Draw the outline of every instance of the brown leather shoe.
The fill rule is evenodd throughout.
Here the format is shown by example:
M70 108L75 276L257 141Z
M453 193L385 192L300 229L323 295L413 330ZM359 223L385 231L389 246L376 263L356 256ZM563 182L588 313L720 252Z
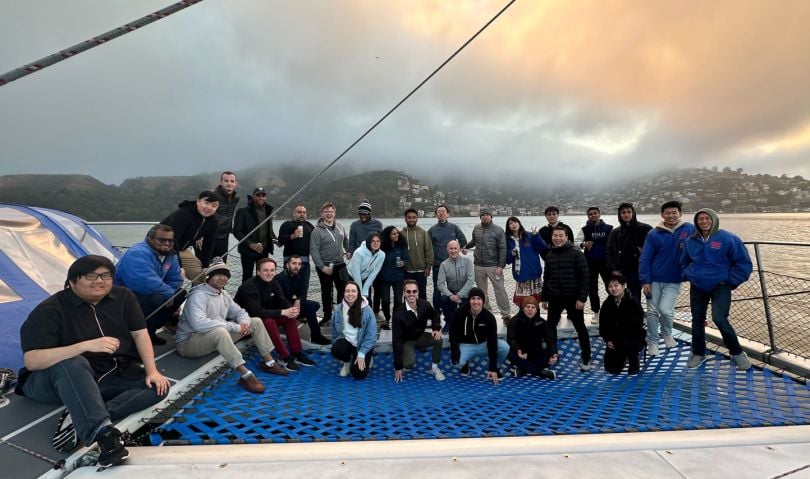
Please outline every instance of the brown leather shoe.
M288 376L289 372L285 368L280 365L278 361L275 361L272 367L266 365L264 361L259 362L259 369L270 374L285 376Z
M265 387L258 379L253 373L245 378L240 378L238 382L239 385L248 391L254 393L262 393L265 391Z

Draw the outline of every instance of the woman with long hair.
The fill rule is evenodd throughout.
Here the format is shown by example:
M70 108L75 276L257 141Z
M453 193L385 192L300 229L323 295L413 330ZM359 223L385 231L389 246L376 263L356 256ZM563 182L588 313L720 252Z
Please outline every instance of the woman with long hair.
M380 250L381 246L381 236L377 233L370 233L367 238L353 253L346 269L351 279L355 281L360 287L360 292L363 297L368 298L370 289L381 269L385 258L385 253Z
M395 226L388 226L383 230L381 248L385 255L385 259L378 277L377 284L380 289L381 295L382 311L386 321L380 328L385 330L390 329L390 322L392 315L402 304L402 293L405 268L408 258L407 241ZM391 295L393 291L393 310L391 306Z
M376 320L367 300L360 295L360 289L356 282L350 281L345 286L343 301L337 307L332 316L332 336L334 340L331 352L332 356L344 363L339 374L342 378L351 374L354 379L364 379L368 376L371 365L371 358L376 340Z
M531 232L527 232L517 217L511 216L506 220L507 254L506 263L513 266L512 273L516 283L513 302L521 308L524 297L533 297L539 301L542 287L542 267L539 255L543 253L549 248L545 242L537 232L537 227L533 228Z

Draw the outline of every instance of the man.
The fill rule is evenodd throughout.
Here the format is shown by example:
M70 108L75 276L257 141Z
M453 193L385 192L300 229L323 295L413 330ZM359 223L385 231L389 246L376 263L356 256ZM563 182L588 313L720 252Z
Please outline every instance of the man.
M183 310L175 339L178 354L183 357L194 358L204 356L215 351L221 354L230 367L239 373L238 385L251 393L261 393L265 391L265 387L252 371L247 368L241 353L234 343L244 337L251 335L262 359L258 364L259 369L270 374L288 376L287 370L276 363L271 354L273 345L261 320L257 317L250 317L245 310L238 306L224 289L231 276L230 271L225 263L217 263L206 269L206 283L197 286L192 289Z
M284 270L274 277L274 281L279 284L285 297L292 302L292 306L299 308L299 317L303 316L306 320L310 330L310 341L315 344L320 345L327 345L332 344L330 340L323 336L316 314L321 305L317 302L305 299L303 279L300 273L302 266L302 258L294 254L287 259Z
M458 244L460 248L465 248L467 241L466 237L460 227L448 221L449 215L449 209L445 204L441 204L435 208L435 215L437 219L437 223L428 229L428 235L431 240L434 257L432 273L433 287L433 295L432 300L434 308L438 311L442 308L441 303L441 293L438 287L438 278L440 266L448 257L447 248L449 242L455 240ZM445 322L448 318L445 314Z
M712 319L720 333L738 370L748 370L752 364L740 345L735 331L728 319L731 302L731 292L748 279L752 271L752 263L746 247L738 236L719 228L719 218L716 212L707 208L698 211L693 219L697 231L686 240L681 262L684 278L690 282L690 302L692 317L692 354L687 363L689 368L698 368L705 360L705 327L708 303L712 305Z
M227 262L227 257L229 237L232 231L234 216L237 210L239 199L236 189L238 185L237 179L235 173L231 171L221 172L220 183L214 190L220 197L220 202L216 213L216 217L219 222L215 238L213 252L213 256L222 258L223 262Z
M240 254L242 269L242 282L252 277L255 271L256 262L262 258L266 258L274 252L274 245L275 235L271 216L274 208L267 201L267 194L263 187L258 187L253 190L253 195L248 197L248 205L237 211L233 234L240 242L238 248Z
M559 217L560 211L558 207L552 205L545 208L544 215L548 223L548 224L540 229L538 233L547 245L551 244L552 229L556 226L562 226L565 230L569 241L573 241L574 237L572 229L567 225L559 221ZM541 253L541 258L544 260L551 250L547 249Z
M606 248L609 235L613 228L602 220L600 209L594 206L588 208L586 213L588 220L581 230L575 242L584 250L589 272L589 301L591 310L594 314L595 322L598 323L598 316L601 304L598 287L600 276L606 289L610 274L605 265Z
M291 305L285 296L279 283L274 281L277 265L273 258L263 258L258 261L257 266L258 274L244 282L239 287L234 299L249 315L261 318L272 341L278 352L280 361L288 371L296 371L300 369L299 364L307 367L316 365L303 351L297 321L300 311L298 306ZM278 325L284 328L289 346L288 350L281 338Z
M171 227L175 235L174 249L177 253L186 278L192 281L195 286L204 283L203 269L208 267L212 259L217 227L217 222L214 217L220 202L219 196L214 191L203 191L198 196L196 202L187 200L180 203L178 209L159 222ZM192 246L197 253L191 250Z
M461 250L458 240L451 240L447 245L447 259L443 261L439 267L437 289L440 293L440 303L445 322L442 332L449 333L453 318L458 308L466 305L469 292L475 285L475 274L473 262L469 257L459 255Z
M299 204L293 207L292 214L292 220L285 221L280 227L278 235L278 242L283 248L283 257L285 265L291 256L298 256L301 261L300 275L302 287L299 298L303 300L307 299L310 282L310 242L311 236L314 226L306 220L307 214L306 208L303 204Z
M336 209L333 203L327 202L321 206L321 217L311 235L310 244L310 253L312 262L315 266L320 283L323 312L323 318L319 324L323 325L328 324L333 312L333 286L337 291L337 304L343 300L343 292L346 281L341 278L341 270L346 268L344 252L348 244L348 239L343 225L335 221Z
M347 255L350 259L357 248L367 239L370 234L375 233L380 234L383 228L382 224L379 220L372 218L372 209L368 200L364 199L358 207L358 212L359 220L353 221L350 227ZM368 298L372 300L372 309L379 319L381 306L381 296L377 282L373 280L372 297Z
M573 324L577 333L581 352L581 359L580 370L584 372L592 371L590 339L588 331L584 323L583 309L588 292L588 271L586 259L582 252L569 241L565 227L557 224L552 230L551 242L552 248L546 259L543 285L541 295L543 308L548 310L548 321L556 342L557 334L557 327L564 309L567 313L567 317Z
M405 211L404 216L406 225L401 232L405 237L408 249L408 259L406 265L405 279L412 279L416 281L419 287L419 299L427 299L426 289L427 279L430 273L434 260L434 254L431 240L426 231L417 225L418 217L417 210L410 208Z
M469 291L469 302L467 306L459 309L456 313L450 333L451 357L453 364L460 368L460 375L467 377L470 372L469 362L476 357L485 356L489 359L487 378L492 380L493 384L498 385L503 376L499 369L509 352L509 347L507 343L497 337L497 321L490 311L484 308L485 294L481 288L475 287Z
M182 277L179 263L174 248L174 234L170 226L159 224L150 228L145 240L129 248L119 261L114 282L115 286L125 286L134 292L146 320L148 334L153 345L166 345L166 340L158 336L156 331L167 323L173 316L185 299L187 293L182 287Z
M682 221L682 204L678 201L668 201L661 205L661 222L648 233L639 262L639 275L643 293L647 298L647 315L646 319L647 329L647 354L651 356L659 355L659 329L664 338L666 348L675 347L676 343L672 335L675 304L680 293L682 280L680 260L686 238L695 232L694 225Z
M632 204L625 202L619 206L618 211L619 227L612 230L609 236L606 251L606 268L611 272L611 276L619 276L624 277L627 283L627 288L636 302L640 304L641 286L638 273L639 269L638 261L647 235L651 229L650 225L637 221L636 213Z
M46 299L33 310L21 327L20 336L25 367L20 371L17 392L35 401L51 404L64 404L70 415L75 434L68 434L54 445L60 452L67 453L76 448L76 434L85 446L97 442L100 448L99 465L105 467L116 465L128 457L129 453L124 447L120 432L112 424L135 412L151 406L162 400L169 390L169 381L158 371L143 315L135 297L127 288L112 285L116 269L109 259L101 256L89 255L78 259L69 267L65 288ZM60 422L60 431L67 422L66 414Z
M510 302L504 284L503 270L506 264L506 238L504 230L492 222L492 214L490 208L482 208L479 213L480 223L475 226L472 233L472 238L466 245L467 249L475 248L474 254L475 280L476 285L486 291L488 287L488 281L492 283L495 292L496 300L503 321L507 323L510 317ZM491 309L488 301L485 308Z
M395 373L394 378L395 382L401 382L404 376L403 369L410 370L415 367L415 350L423 351L430 347L432 348L432 361L429 373L438 381L442 381L446 378L439 368L442 347L441 326L438 315L429 302L418 298L418 283L414 280L405 280L403 288L405 303L393 314L392 343L394 358ZM425 331L429 319L431 323L431 334Z

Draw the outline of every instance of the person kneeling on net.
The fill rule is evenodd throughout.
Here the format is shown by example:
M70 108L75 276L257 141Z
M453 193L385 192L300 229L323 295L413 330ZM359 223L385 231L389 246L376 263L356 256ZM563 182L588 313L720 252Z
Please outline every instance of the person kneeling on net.
M600 310L600 316L599 333L606 343L606 348L604 360L604 367L607 372L613 374L620 374L628 362L628 374L632 375L640 373L639 354L646 343L646 332L644 328L644 310L632 297L626 288L625 281L620 275L614 275L609 279L608 286L609 297L605 299Z
M508 342L510 346L509 359L515 367L515 376L519 377L529 374L552 380L556 378L556 373L547 367L557 363L558 353L554 336L548 324L543 317L539 315L539 302L532 296L523 297L521 311L511 319L507 332Z
M265 391L265 387L247 367L241 353L234 343L244 337L251 335L262 359L258 365L259 369L270 374L287 376L288 372L275 361L271 354L274 348L263 323L259 318L249 316L247 312L236 304L224 288L231 276L228 266L224 263L216 263L205 271L206 283L196 286L191 290L182 313L175 339L178 354L183 357L194 358L204 356L215 351L222 355L230 366L240 374L239 385L250 392L261 393Z

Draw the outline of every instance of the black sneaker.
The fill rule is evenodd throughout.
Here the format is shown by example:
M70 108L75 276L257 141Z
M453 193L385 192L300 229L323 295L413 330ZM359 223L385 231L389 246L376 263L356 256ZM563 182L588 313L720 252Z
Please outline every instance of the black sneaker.
M499 380L499 381L504 379L504 375L502 374L500 370L498 371L497 372L497 376Z
M100 454L98 460L98 465L102 467L109 467L117 465L129 457L129 452L124 446L121 436L121 432L110 424L99 432L96 439L100 449Z
M462 366L460 370L460 375L464 377L465 377L469 376L470 372L470 370L469 363L467 363Z
M288 358L282 358L280 361L287 370L293 372L298 371L301 369L300 368L293 357L291 356L286 357Z
M523 377L527 374L520 368L516 366L513 369L513 375L518 378Z
M311 367L316 365L316 362L309 358L306 354L302 352L297 353L293 354L295 361L301 366Z
M326 316L325 314L324 318L319 321L319 325L322 326L328 325L330 322L331 314L330 316Z
M162 346L167 344L167 340L158 336L156 334L152 336L149 337L153 346Z
M540 371L539 376L542 378L551 380L555 380L557 376L555 371L545 368Z
M331 340L330 340L323 336L319 336L321 337L315 337L310 340L311 343L318 345L331 345Z
M71 452L77 448L78 444L77 436L74 424L73 424L69 411L65 410L60 416L57 422L57 427L52 439L52 445L56 451L65 454Z

